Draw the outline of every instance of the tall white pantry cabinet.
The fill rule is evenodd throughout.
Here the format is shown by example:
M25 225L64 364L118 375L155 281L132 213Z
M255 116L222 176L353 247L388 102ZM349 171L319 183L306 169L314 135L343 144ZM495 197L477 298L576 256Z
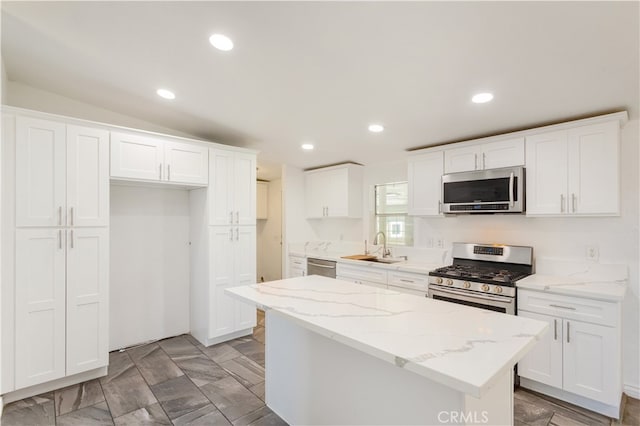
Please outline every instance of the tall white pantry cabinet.
M108 361L109 177L109 132L103 129L74 125L52 119L5 113L3 117L2 152L3 164L2 313L2 394L87 372L94 377L105 374Z

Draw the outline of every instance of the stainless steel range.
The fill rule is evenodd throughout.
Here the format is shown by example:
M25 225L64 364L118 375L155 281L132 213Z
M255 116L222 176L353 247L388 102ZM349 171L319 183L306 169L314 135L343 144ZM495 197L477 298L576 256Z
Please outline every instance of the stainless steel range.
M516 293L515 282L533 273L533 247L487 244L453 243L452 255L453 259L452 265L434 270L429 273L428 297L432 298L496 311L514 315L516 307Z

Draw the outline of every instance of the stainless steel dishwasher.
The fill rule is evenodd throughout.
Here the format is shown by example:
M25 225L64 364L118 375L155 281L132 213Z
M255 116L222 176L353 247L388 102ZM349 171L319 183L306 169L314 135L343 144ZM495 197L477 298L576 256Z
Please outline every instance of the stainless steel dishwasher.
M336 278L336 261L332 261L314 258L307 258L307 275L318 275L332 278Z

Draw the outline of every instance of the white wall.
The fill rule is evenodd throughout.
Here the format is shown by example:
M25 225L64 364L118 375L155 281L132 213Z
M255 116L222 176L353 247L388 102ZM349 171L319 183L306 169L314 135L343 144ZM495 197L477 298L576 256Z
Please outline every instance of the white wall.
M189 285L190 281L189 252L189 193L185 190L121 186L111 185L110 250L110 332L109 351L150 340L167 337L188 332L190 328L189 319Z
M282 272L282 181L279 179L268 182L267 214L268 218L265 220L257 220L257 279L259 283L262 277L266 281L271 281L281 279L283 275Z
M82 102L57 94L12 81L8 81L6 87L6 95L4 89L2 103L13 106L67 116L76 118L89 120L121 126L185 137L198 138L188 134L129 116Z

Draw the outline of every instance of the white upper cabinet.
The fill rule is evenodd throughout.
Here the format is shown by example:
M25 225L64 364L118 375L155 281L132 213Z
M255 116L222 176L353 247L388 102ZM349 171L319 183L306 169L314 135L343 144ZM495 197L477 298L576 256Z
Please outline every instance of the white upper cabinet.
M67 225L81 227L107 226L109 222L109 132L105 130L88 128L69 125L67 129L67 198L68 218Z
M16 193L21 195L16 198L16 227L42 226L107 226L109 222L109 133L104 130L68 125L56 122L17 116L16 121Z
M362 166L353 164L346 164L305 172L305 201L307 218L339 217L358 218L362 216Z
M441 215L441 180L443 172L443 151L436 151L434 152L411 156L408 163L408 188L409 192L408 205L408 214L418 216L436 216Z
M473 143L459 147L444 150L444 173L450 173L498 168L525 165L525 152L524 137L510 139L487 143Z
M111 132L111 177L124 180L157 181L198 186L206 186L208 182L208 148L198 145L167 140L134 134Z
M256 215L256 160L255 155L223 150L210 149L209 206L209 225L255 225Z
M166 180L170 182L208 185L208 148L185 143L173 142L166 142L164 148L165 155L164 160L166 164Z
M64 226L66 211L66 125L58 122L18 116L16 120L16 191L19 195L16 199L16 226L20 227L37 226Z
M527 137L527 215L619 215L619 121L612 121Z

